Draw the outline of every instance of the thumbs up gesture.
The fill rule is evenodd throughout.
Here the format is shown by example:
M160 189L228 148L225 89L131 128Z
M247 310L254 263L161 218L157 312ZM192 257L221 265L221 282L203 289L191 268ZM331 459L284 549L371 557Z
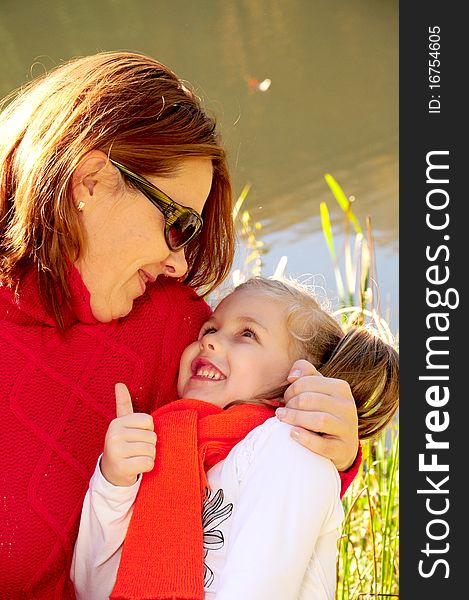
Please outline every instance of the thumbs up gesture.
M129 486L135 483L140 473L151 471L154 465L156 446L156 436L154 428L153 418L147 413L134 413L130 394L125 384L118 382L115 386L116 408L116 417L109 425L106 435L104 449L100 467L103 475L107 481L116 486Z

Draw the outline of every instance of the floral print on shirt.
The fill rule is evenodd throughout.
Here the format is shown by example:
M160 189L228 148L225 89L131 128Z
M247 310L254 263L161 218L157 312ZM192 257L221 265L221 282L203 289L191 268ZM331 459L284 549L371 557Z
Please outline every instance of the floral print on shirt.
M223 506L224 498L224 493L221 488L215 493L208 489L202 513L203 540L204 554L204 586L208 587L213 583L214 575L212 571L206 564L205 559L210 551L218 550L223 547L225 541L222 531L216 528L224 521L231 516L233 508L233 504L229 503Z

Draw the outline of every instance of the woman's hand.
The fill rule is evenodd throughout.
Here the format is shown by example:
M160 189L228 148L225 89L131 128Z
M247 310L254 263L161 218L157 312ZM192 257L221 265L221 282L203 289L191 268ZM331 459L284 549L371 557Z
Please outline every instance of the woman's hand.
M279 408L276 413L279 419L296 426L292 431L292 437L305 447L332 460L339 471L344 471L352 465L357 455L358 447L358 420L355 402L348 383L340 379L323 377L312 364L305 360L297 360L292 367L288 380L292 382L284 394L286 407Z
M134 413L131 398L127 387L122 383L117 383L115 387L116 405L116 417L109 425L105 440L104 450L100 465L101 471L106 480L116 486L129 486L135 483L139 474L153 470L156 448L156 435L154 431L154 424L151 415L143 413Z

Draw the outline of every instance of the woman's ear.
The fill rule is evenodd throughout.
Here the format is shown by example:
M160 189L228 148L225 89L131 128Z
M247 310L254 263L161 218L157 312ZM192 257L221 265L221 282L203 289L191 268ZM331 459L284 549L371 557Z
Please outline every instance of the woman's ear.
M109 182L114 170L107 155L103 152L99 150L92 150L85 154L72 176L72 187L74 199L78 209L82 210L89 198L95 194L98 185L105 181Z

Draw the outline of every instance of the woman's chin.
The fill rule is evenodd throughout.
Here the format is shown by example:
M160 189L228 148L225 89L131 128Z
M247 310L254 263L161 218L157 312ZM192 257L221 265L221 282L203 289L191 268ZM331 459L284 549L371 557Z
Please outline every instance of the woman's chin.
M92 298L90 302L91 311L96 320L103 323L107 323L126 316L131 312L133 305L133 301L128 301L120 303L117 305L113 305L109 303L101 302L94 303Z

